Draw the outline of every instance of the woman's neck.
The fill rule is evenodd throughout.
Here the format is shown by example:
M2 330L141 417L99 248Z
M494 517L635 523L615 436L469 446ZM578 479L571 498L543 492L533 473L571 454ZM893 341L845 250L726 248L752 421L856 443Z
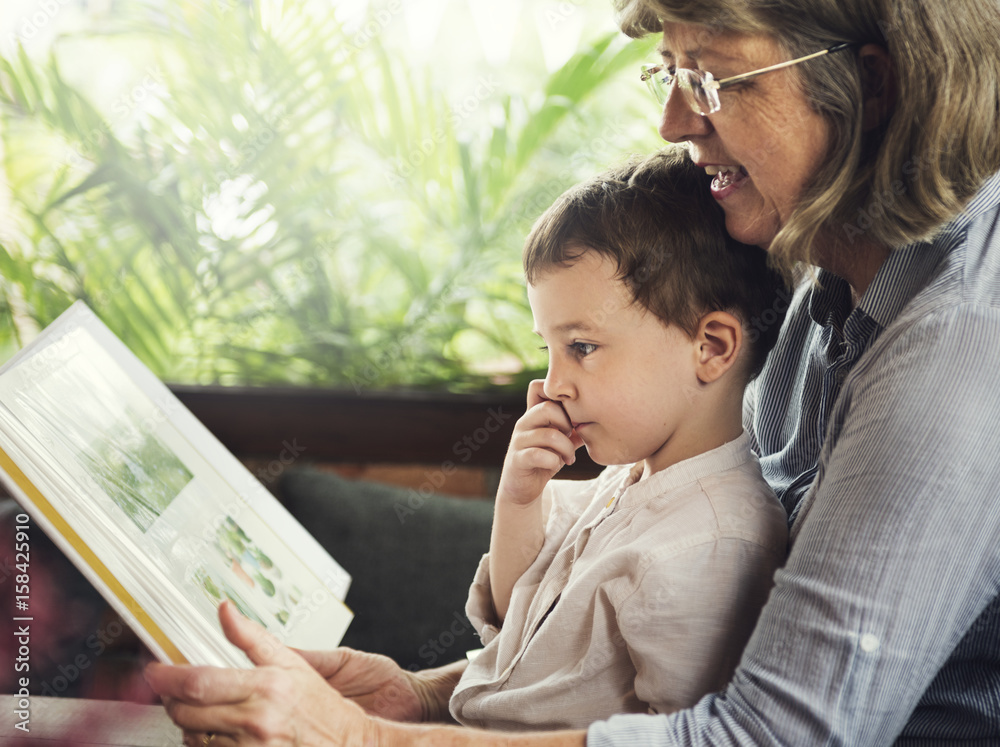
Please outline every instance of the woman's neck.
M858 241L848 244L838 239L832 239L827 242L821 242L822 246L815 253L816 265L842 278L848 282L852 290L853 305L857 306L891 251L887 246L873 242Z

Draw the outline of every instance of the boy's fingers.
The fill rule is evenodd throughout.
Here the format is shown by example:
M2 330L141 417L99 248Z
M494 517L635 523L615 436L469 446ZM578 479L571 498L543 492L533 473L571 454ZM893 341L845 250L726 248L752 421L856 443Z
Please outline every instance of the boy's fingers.
M549 450L567 459L573 458L577 447L573 443L571 436L572 428L565 430L559 427L546 423L514 434L511 441L511 448L517 450L529 449L535 447Z
M524 415L519 423L523 429L554 428L568 437L572 430L572 423L563 408L559 403L551 401L543 401L533 407Z
M533 471L538 470L554 473L560 470L565 464L564 458L559 454L549 449L538 447L533 447L522 452L523 460L520 466L524 469Z
M545 396L544 391L544 380L537 379L530 382L527 394L527 407L528 413L537 408L536 413L543 413L547 421L541 425L549 425L557 428L569 436L572 430L572 423L562 404Z
M549 400L544 394L544 380L540 379L530 381L527 391L527 409L530 409L536 405Z
M575 449L570 439L558 430L551 428L539 428L524 434L522 438L512 441L512 446L518 451L524 453L542 451L553 454L558 460L557 469L566 464L572 464L575 460ZM531 468L535 467L532 463Z

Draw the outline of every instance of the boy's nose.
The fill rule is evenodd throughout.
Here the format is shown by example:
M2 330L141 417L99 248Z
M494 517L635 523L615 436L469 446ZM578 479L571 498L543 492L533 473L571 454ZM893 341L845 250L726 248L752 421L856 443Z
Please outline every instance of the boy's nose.
M556 401L562 401L574 398L576 393L575 388L570 380L556 371L550 365L543 387L543 392L546 398Z

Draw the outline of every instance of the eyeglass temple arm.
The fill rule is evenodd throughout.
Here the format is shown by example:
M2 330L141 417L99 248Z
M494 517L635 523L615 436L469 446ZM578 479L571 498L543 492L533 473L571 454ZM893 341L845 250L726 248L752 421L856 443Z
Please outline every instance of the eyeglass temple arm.
M665 66L661 65L657 65L648 67L643 69L640 76L640 80L644 82L650 79L654 75L661 70Z
M853 43L847 42L835 45L828 48L805 56L780 63L747 73L738 75L715 81L719 88L766 73L786 68L830 53L837 52L856 45Z

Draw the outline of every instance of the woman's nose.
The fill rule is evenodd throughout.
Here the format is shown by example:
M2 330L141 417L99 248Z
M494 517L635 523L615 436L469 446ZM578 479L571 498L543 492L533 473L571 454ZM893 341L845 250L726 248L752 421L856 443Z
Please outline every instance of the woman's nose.
M675 83L670 89L662 111L658 132L665 141L673 143L685 142L695 137L708 134L711 128L711 124L708 118L694 111L691 107L684 93Z

